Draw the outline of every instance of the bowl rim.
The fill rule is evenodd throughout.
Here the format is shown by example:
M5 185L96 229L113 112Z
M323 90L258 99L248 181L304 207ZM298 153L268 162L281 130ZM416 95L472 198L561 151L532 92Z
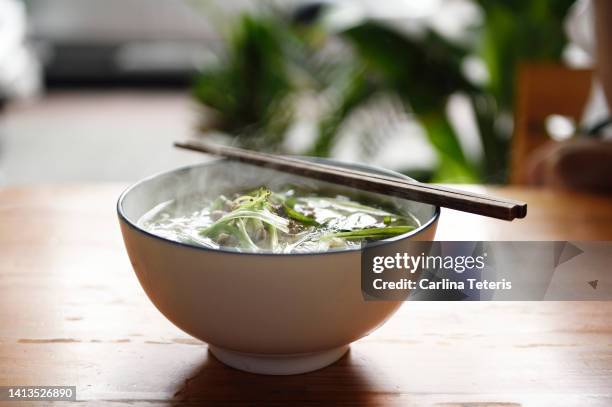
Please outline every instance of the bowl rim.
M369 243L362 247L346 249L334 249L322 252L290 253L256 252L243 252L236 249L220 247L221 248L210 248L189 243L181 242L157 235L146 230L140 227L129 219L125 214L123 210L123 201L132 190L139 186L156 178L176 172L189 170L198 167L205 167L214 165L224 162L230 162L228 159L221 158L201 163L182 166L172 169L159 172L144 178L128 186L120 195L117 201L116 208L119 219L129 227L149 237L160 240L164 242L183 247L192 249L217 253L250 256L271 256L275 257L296 256L331 255L354 252L361 252L366 248L382 246L409 238L422 232L431 227L438 219L442 209L438 206L427 204L434 207L434 212L432 217L428 221L417 228L407 233ZM414 180L412 178L397 172L377 166L350 162L343 162L327 158L295 156L295 157L344 165L351 167L355 167L363 171L374 170L402 179Z

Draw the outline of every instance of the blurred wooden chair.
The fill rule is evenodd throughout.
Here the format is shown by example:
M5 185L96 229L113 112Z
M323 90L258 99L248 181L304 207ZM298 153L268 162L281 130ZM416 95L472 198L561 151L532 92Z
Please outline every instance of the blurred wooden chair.
M510 180L512 184L528 184L527 171L530 155L537 149L547 143L552 142L546 131L546 119L551 115L556 114L568 117L579 123L591 89L592 70L582 69L573 69L554 64L524 64L519 67L516 96L514 133L511 150L511 165Z

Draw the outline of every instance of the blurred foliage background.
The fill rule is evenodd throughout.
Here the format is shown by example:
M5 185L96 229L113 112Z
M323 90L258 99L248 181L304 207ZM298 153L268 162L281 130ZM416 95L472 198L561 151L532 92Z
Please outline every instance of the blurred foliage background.
M320 156L330 156L348 122L357 120L365 130L348 133L362 148L364 160L375 152L386 132L376 130L404 117L417 120L438 158L432 168L415 170L408 161L400 170L422 181L441 182L479 182L502 183L506 181L517 65L524 61L559 61L566 43L562 22L573 0L505 1L479 0L474 3L481 15L478 22L467 27L461 35L450 38L427 26L402 27L377 18L333 18L343 14L333 3L307 3L290 9L271 6L246 14L219 28L226 39L223 49L219 50L217 63L202 70L193 87L194 98L205 107L200 131L204 134L223 134L232 143L251 148L283 153L288 151L288 133L297 120L305 114L313 124L307 144L289 152ZM466 155L457 130L448 115L449 97L459 94L470 103L483 154L476 157ZM409 131L402 137L412 137Z

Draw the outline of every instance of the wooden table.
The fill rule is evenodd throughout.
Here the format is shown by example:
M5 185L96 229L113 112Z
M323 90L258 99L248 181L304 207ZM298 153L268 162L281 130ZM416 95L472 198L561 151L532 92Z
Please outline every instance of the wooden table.
M461 406L612 406L612 302L406 303L384 327L352 345L350 353L334 365L314 373L287 377L268 377L245 373L225 367L207 352L207 346L174 328L151 304L139 286L122 245L113 204L124 185L101 185L23 187L0 190L0 385L76 385L78 398L96 406L150 405L252 404L280 405L331 402L353 405L367 404ZM494 191L529 202L528 219L509 223L451 211L443 211L438 239L612 240L612 198L505 188Z

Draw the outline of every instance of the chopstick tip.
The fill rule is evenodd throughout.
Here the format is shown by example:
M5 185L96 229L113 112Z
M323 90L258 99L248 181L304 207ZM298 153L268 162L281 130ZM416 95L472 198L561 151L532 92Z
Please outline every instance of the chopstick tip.
M527 204L525 203L521 203L519 204L518 204L514 207L515 211L515 218L518 219L522 219L526 217L527 215Z

